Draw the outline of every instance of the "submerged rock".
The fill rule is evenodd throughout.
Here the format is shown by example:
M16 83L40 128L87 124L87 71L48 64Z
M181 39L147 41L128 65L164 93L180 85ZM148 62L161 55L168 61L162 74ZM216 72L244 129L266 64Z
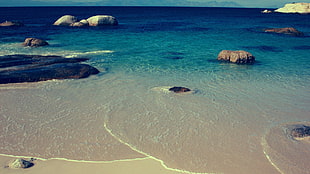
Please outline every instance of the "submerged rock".
M29 168L35 165L34 164L32 161L34 160L32 160L28 161L24 159L20 158L18 159L16 159L10 163L9 163L8 167L15 169L24 169Z
M240 64L253 64L255 61L255 57L250 53L242 50L236 51L226 50L222 50L218 55L217 60L230 62Z
M290 4L285 4L285 6L281 8L275 10L275 12L284 13L301 13L305 14L310 13L310 3L288 3Z
M296 125L295 128L292 129L291 132L292 137L296 139L302 139L308 137L310 137L310 126L302 125Z
M24 25L20 22L14 21L15 22L11 21L6 21L2 23L0 23L0 26L6 27L17 26L22 26Z
M13 83L31 82L44 81L54 79L76 79L89 77L91 75L100 73L98 72L100 71L90 65L78 63L89 59L83 58L66 58L58 56L52 56L30 55L8 55L6 56L0 56L0 84Z
M56 21L55 21L53 25L69 26L74 23L78 21L77 17L70 15L65 15L61 17Z
M115 17L107 15L96 15L98 16L93 16L87 19L87 20L89 24L89 26L97 26L112 25L118 25L118 22Z
M35 38L26 38L23 44L21 45L25 46L36 47L49 45L48 42L47 42L44 40L39 39Z
M176 93L181 93L188 92L192 91L188 88L182 87L173 87L168 90Z
M285 34L295 36L302 36L305 34L301 32L294 28L290 27L285 27L287 28L276 28L264 29L265 32L270 32L274 33Z

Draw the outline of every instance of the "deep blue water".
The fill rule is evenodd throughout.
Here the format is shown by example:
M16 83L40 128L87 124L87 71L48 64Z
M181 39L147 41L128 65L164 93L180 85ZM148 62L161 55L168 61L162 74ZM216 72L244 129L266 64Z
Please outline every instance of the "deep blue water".
M105 123L112 133L138 150L164 161L168 167L197 172L210 172L247 173L252 172L259 173L262 168L267 170L262 173L270 172L274 166L284 173L304 173L309 167L294 163L287 156L285 150L278 152L276 147L289 144L289 140L279 141L276 145L263 138L271 134L269 130L280 125L301 122L309 125L310 117L310 66L309 62L310 44L310 15L272 13L267 15L259 12L264 9L228 8L150 7L23 7L11 8L0 8L0 22L7 20L21 21L26 26L11 28L0 27L0 54L52 54L70 57L89 57L88 63L103 71L97 77L79 81L65 81L65 83L47 83L48 88L40 88L40 92L53 98L59 88L68 90L63 97L56 100L67 104L71 102L69 93L85 100L86 96L93 96L92 100L80 106L90 108L99 105L102 110L94 113L105 118ZM119 26L78 28L56 26L52 25L58 18L67 14L73 15L81 19L96 15L103 14L115 16L119 22ZM245 50L251 52L256 58L257 62L253 65L239 65L217 62L216 57L221 50ZM163 86L176 86L187 86L196 90L195 94L181 97L151 92ZM303 37L266 33L261 30L265 28L281 28L283 27L293 27L304 33ZM46 40L51 44L47 47L27 48L20 46L26 37L38 37ZM78 154L74 157L54 153L54 157L81 158ZM104 160L105 156L99 159L90 155L84 158ZM287 150L294 154L298 154L295 148ZM266 167L264 162L255 164L265 160L270 166ZM285 166L295 166L288 171ZM306 158L301 155L299 159ZM282 156L278 157L279 152Z

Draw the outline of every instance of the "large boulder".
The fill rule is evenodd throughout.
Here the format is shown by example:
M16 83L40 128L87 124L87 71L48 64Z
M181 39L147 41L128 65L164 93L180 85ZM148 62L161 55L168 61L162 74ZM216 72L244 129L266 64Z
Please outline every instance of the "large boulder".
M226 50L222 50L218 55L217 59L221 61L225 61L240 64L253 64L255 61L255 57L250 53L242 50L236 51Z
M85 19L81 20L81 21L70 24L70 26L76 27L80 27L89 26L89 24L87 20Z
M274 28L264 29L265 32L270 32L274 33L285 34L295 36L302 36L305 34L301 32L296 29L291 27L286 27L288 28Z
M284 13L302 13L307 14L305 13L310 13L310 3L290 3L288 4L287 4L283 7L275 10L275 12Z
M25 46L36 47L49 45L48 42L47 42L44 40L39 39L35 38L26 38L23 44L21 45Z
M73 23L77 22L78 21L77 17L70 15L65 15L61 17L56 21L55 21L53 25L69 26Z
M114 25L118 25L118 22L116 18L112 16L106 15L96 15L98 16L93 16L87 19L87 20L89 24L89 26L97 26Z
M44 81L54 79L76 79L89 77L91 75L100 73L97 69L89 65L78 63L89 59L83 58L66 58L58 56L52 56L30 55L8 55L6 56L0 56L0 68L4 70L0 70L0 84L13 83L31 82Z
M0 23L0 26L6 27L17 26L23 26L23 23L16 21L15 22L11 21L6 21L2 23Z

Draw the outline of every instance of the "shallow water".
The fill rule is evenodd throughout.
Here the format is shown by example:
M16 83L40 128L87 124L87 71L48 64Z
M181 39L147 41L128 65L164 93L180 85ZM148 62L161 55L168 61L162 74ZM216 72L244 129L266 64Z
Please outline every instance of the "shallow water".
M68 159L106 161L137 158L150 156L163 161L166 167L200 173L285 173L303 174L309 173L310 169L306 162L309 156L309 142L294 140L285 132L287 125L298 123L309 124L310 117L309 64L304 63L308 60L310 37L309 15L271 14L260 14L260 9L184 8L150 8L100 7L92 9L79 7L69 8L63 7L44 17L31 20L31 16L13 16L27 23L26 27L12 30L1 28L0 54L52 54L70 57L87 57L91 59L87 62L103 72L98 75L85 79L41 82L37 83L0 85L0 114L1 118L0 153L48 158L57 157ZM120 20L120 26L104 28L71 28L51 26L49 25L66 12L84 18L100 13L114 14ZM223 49L246 49L256 57L257 63L253 65L234 65L215 61L217 54ZM260 32L263 28L293 26L305 33L306 37L294 37ZM51 46L39 48L24 48L19 45L24 37L39 36L48 40ZM159 90L165 86L184 86L194 90L193 94L180 95ZM32 9L26 8L14 8L20 15ZM2 16L6 15L2 7Z

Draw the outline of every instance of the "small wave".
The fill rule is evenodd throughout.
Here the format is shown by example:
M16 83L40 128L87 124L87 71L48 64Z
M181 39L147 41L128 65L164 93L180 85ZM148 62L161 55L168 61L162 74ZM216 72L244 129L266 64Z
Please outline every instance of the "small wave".
M69 54L71 55L67 55L64 57L68 58L71 58L76 57L80 55L84 55L99 54L114 53L114 51L112 50L99 50L95 51L83 52L76 52Z

